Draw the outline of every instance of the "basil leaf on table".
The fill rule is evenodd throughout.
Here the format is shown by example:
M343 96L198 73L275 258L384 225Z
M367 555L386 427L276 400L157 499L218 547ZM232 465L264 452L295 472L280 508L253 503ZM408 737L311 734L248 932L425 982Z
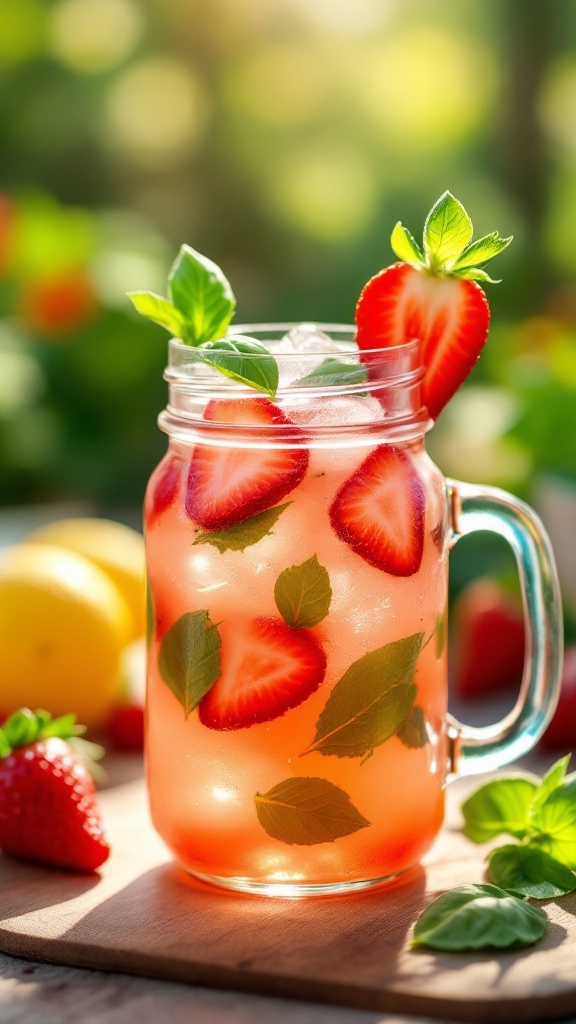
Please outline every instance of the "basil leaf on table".
M460 886L440 896L423 912L414 929L413 946L424 946L441 951L457 951L516 948L532 945L544 935L548 924L546 914L540 909L494 885L488 884L471 884Z
M536 899L547 899L566 894L576 889L576 875L565 866L550 856L536 845L523 845L507 844L489 853L488 862L490 877L494 884L506 890L511 890Z
M568 754L556 762L544 776L534 796L530 809L529 817L532 822L539 809L551 793L562 785L565 779L568 766L572 755Z
M543 803L537 807L531 818L532 832L537 831L539 846L551 856L572 870L576 870L576 775L570 775L562 785L553 790Z
M464 833L475 842L481 843L502 834L508 834L522 839L527 833L531 805L537 789L537 782L526 776L517 775L497 778L479 787L461 806L465 822Z

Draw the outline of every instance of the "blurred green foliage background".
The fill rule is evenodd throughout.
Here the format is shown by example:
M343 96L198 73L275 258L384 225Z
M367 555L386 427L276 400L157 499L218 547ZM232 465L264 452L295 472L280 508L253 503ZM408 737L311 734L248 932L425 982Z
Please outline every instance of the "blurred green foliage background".
M164 400L165 333L133 315L124 294L135 287L164 291L167 269L183 240L219 262L235 286L239 319L351 320L359 290L368 277L393 259L387 239L397 218L416 232L433 202L447 187L467 206L479 235L495 229L516 239L493 268L505 283L489 290L494 322L486 353L466 386L443 415L431 438L431 449L444 471L528 493L543 472L576 480L576 5L570 0L476 0L35 0L0 0L0 505L85 499L98 511L139 504L147 476L166 445L154 422Z

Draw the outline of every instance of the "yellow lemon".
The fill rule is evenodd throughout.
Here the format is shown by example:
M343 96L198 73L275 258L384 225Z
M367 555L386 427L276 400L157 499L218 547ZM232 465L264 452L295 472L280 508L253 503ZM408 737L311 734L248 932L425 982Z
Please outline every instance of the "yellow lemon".
M130 615L126 603L118 589L100 569L82 556L55 546L20 544L10 549L0 562L0 707L7 714L24 704L34 709L43 707L55 716L75 711L79 722L94 727L102 724L117 699L122 651L129 639Z
M131 640L140 637L145 633L145 571L144 544L142 535L128 526L109 520L94 518L75 518L57 521L40 528L26 537L26 542L53 544L71 550L93 561L116 585L126 600L132 615Z

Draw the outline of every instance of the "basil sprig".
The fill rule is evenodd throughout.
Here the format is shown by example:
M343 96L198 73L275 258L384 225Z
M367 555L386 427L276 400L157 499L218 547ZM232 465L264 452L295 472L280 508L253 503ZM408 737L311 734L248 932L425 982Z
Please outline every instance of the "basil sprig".
M509 842L490 851L487 857L490 884L460 886L435 900L420 917L414 929L413 944L440 950L463 951L484 948L516 948L533 944L541 938L548 926L545 912L526 901L558 898L576 890L576 773L566 775L571 755L566 755L554 764L542 780L526 774L503 775L480 786L462 805L465 834L475 842L482 843L501 835L513 837L517 842Z
M128 297L138 312L163 327L187 345L197 348L202 362L230 378L247 385L274 398L278 385L278 368L275 360L265 347L254 339L240 336L226 339L226 334L235 310L236 302L231 286L221 269L213 262L187 245L183 245L169 273L167 298L148 291L128 292Z

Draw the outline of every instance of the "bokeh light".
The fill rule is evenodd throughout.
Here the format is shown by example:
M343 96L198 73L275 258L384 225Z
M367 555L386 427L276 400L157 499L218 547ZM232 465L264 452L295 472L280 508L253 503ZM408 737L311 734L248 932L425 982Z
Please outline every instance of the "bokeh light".
M64 64L78 73L94 73L109 70L127 58L137 44L143 32L144 22L142 13L132 0L62 0L52 11L49 30L50 51Z
M158 170L165 169L182 161L199 145L207 124L207 99L200 81L189 67L173 59L161 58L139 62L122 73L111 87L107 102L107 128L109 145L125 159L138 166Z

